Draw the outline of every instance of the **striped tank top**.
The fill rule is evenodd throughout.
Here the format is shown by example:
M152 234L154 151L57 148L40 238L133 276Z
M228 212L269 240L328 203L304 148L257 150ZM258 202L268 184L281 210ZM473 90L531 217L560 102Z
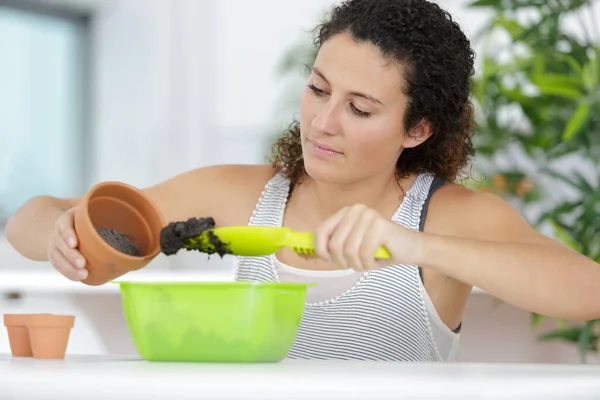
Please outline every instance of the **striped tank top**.
M287 359L351 360L429 362L453 361L458 347L459 331L452 331L441 321L423 286L420 267L411 265L395 265L366 272L350 287L336 296L316 302L306 302L298 333ZM290 189L290 181L277 173L265 186L249 222L250 226L281 226ZM427 204L437 180L431 173L420 173L393 216L393 221L410 229L422 230ZM234 278L240 281L280 282L275 255L261 257L239 257Z

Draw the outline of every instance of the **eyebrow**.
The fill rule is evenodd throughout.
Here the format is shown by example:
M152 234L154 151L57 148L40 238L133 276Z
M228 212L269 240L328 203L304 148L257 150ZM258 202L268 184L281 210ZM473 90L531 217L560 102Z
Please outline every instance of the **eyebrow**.
M351 95L359 97L372 101L381 105L384 105L381 101L370 95L359 92L353 91L349 93L351 94ZM313 67L313 72L321 78L328 84L326 85L330 85L329 81L327 79L322 72L321 72L315 67Z

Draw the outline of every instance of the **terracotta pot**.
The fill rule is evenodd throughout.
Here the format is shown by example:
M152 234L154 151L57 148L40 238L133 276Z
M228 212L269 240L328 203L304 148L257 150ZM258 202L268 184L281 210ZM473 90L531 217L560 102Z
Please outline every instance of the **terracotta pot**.
M13 356L16 357L32 357L32 352L28 330L26 323L28 315L26 314L4 314L3 319L4 324L7 329L10 349Z
M44 359L60 359L64 358L69 340L70 332L74 324L75 317L72 315L38 314L36 315L29 315L26 321L30 339L33 357Z
M74 224L79 243L78 249L87 260L88 277L82 282L94 286L101 285L131 271L137 270L145 266L160 253L160 231L165 225L164 218L156 205L143 191L129 185L118 182L103 182L91 188L76 208ZM115 249L105 242L97 232L95 228L107 228L114 229L124 234L136 245L140 252L141 256L134 256L123 253Z

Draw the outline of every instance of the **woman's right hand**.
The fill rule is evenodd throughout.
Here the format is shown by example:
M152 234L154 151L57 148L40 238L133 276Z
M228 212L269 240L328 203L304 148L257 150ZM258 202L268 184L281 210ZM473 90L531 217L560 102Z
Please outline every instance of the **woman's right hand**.
M67 278L73 281L80 281L86 278L88 274L87 270L85 269L86 261L82 254L77 250L78 240L74 227L74 216L75 208L71 209L61 214L55 222L53 231L51 233L48 240L47 255L48 259L57 271Z

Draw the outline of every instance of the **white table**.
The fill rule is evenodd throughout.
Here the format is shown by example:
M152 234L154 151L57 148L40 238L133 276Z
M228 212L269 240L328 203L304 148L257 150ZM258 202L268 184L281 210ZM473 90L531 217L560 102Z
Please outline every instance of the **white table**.
M69 356L64 360L16 359L6 355L0 357L0 398L4 400L33 399L199 399L426 399L596 399L600 398L600 366L571 365L483 364L417 364L321 361L285 361L273 364L221 364L148 362L132 357L127 358L92 356Z

